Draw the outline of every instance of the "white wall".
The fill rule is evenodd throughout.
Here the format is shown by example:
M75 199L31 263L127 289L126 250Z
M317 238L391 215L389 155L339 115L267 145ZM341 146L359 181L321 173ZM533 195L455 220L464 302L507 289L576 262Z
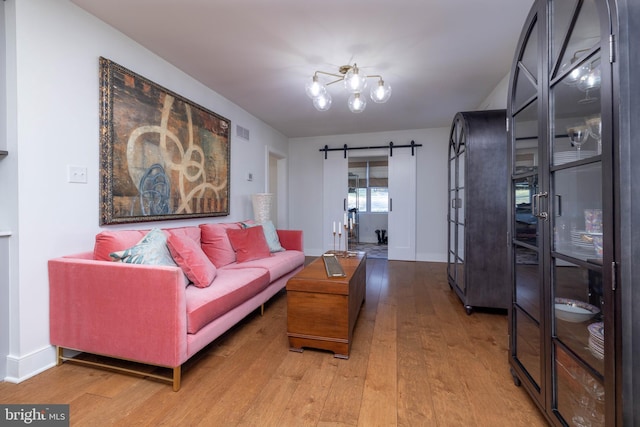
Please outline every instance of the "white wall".
M359 238L359 242L364 243L378 243L378 238L375 232L377 230L388 230L388 214L384 213L360 213L358 216Z
M10 326L2 325L1 334L10 334L10 353L7 359L7 381L21 381L54 363L54 352L49 344L47 259L93 249L94 235L99 232L99 194L98 190L99 160L98 57L103 56L231 120L232 126L230 216L211 220L220 222L252 218L250 194L265 190L267 144L278 152L287 153L288 140L281 134L147 50L66 0L7 0L6 7L8 99L8 132L7 145L10 155L0 162L0 193L2 200L0 211L0 230L12 230L10 243ZM87 166L88 184L66 183L67 165ZM250 130L251 141L234 138L236 123ZM199 223L198 220L161 222L162 227ZM149 228L147 223L110 227L115 228ZM248 172L253 173L253 181L247 181Z
M449 132L449 127L443 128L410 130L387 132L290 139L289 158L296 159L290 163L289 190L290 202L289 207L290 228L304 230L304 243L306 255L320 255L323 251L322 220L322 194L324 153L318 151L326 145L330 148L342 147L345 143L349 146L372 146L387 145L391 140L397 145L409 144L412 140L423 146L416 149L418 166L417 186L418 198L417 203L416 260L446 262L447 242L447 159Z
M483 102L479 105L478 110L506 109L507 105L509 84L510 77L510 73L507 73L503 78Z

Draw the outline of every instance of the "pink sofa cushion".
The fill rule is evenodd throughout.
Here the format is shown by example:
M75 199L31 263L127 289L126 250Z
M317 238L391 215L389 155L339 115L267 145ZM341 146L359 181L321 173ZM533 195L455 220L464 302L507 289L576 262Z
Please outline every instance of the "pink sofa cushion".
M188 237L195 241L199 246L201 243L201 229L197 226L188 226L184 227L180 227L163 229L171 235Z
M288 251L272 253L270 257L264 258L243 263L234 263L224 267L225 270L249 268L263 268L269 270L269 281L273 282L283 276L293 271L304 264L305 256L303 252L294 250L286 250Z
M259 268L244 268L242 269L218 270L216 278L213 285L206 288L197 288L193 286L188 286L185 291L187 314L187 332L193 334L197 332L204 326L257 294L269 285L269 275L266 270Z
M227 230L227 233L232 246L236 254L237 262L240 263L269 257L271 253L264 234L262 227L258 225L251 228L245 228L237 230L233 229Z
M202 248L206 255L217 268L222 267L236 261L236 254L228 238L227 233L227 229L239 229L242 227L237 223L217 223L215 224L202 224L199 226L201 230L201 242Z
M151 230L109 230L100 232L96 235L94 249L94 260L112 261L110 253L122 251L133 246L139 242ZM186 227L169 228L163 230L167 234L185 235L191 237L200 245L200 228L196 226L188 226Z
M112 261L110 254L114 252L119 252L135 245L141 240L142 240L149 230L119 230L115 231L102 231L96 235L94 249L94 260Z
M200 288L208 287L213 281L216 276L216 268L203 251L199 243L188 235L172 234L167 238L167 244L170 253L176 263L183 271L191 283Z

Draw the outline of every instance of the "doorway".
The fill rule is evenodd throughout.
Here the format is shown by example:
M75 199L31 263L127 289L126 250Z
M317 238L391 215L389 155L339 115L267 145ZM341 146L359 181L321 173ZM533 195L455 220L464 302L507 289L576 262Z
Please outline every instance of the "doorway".
M388 156L350 157L348 165L348 206L349 214L355 218L355 225L351 239L352 244L350 249L367 252L368 257L388 259L388 217L389 205L388 182Z
M275 203L272 204L271 208L270 217L273 223L276 228L288 228L287 201L286 181L287 173L287 160L285 155L277 152L267 147L266 159L267 163L266 186L265 191L274 194Z

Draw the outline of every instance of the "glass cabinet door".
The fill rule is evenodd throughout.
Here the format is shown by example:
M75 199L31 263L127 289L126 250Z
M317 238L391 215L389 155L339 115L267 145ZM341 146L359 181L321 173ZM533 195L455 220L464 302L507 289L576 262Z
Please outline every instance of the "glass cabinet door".
M610 23L607 2L603 0L537 0L523 32L514 68L509 102L511 171L511 272L513 299L510 314L510 360L516 382L521 381L554 425L598 427L615 424L615 334L613 329L615 304L612 287L613 255L613 130L612 71L609 39Z
M512 272L512 306L510 310L511 333L510 344L512 367L518 374L531 394L540 402L544 401L544 347L542 326L543 322L543 260L541 250L540 220L539 216L541 187L539 162L540 158L539 117L540 102L538 98L539 73L538 68L538 41L540 25L535 17L531 22L528 34L522 46L514 73L515 83L513 90L511 126L512 126L512 142L510 150L511 174L511 230L512 242L511 246Z
M449 227L448 235L449 239L448 269L449 281L452 286L456 286L464 291L465 286L464 273L464 243L465 235L464 212L464 194L465 160L466 149L464 129L461 123L457 121L451 131L449 147L449 211L448 215Z
M559 70L550 78L551 136L550 179L552 196L550 226L553 233L552 260L553 329L554 395L555 409L566 423L576 426L604 427L606 401L604 360L605 354L603 313L610 308L603 287L603 242L610 230L603 222L602 106L601 27L595 0L586 0L581 2L553 2L552 48L556 61L554 69Z

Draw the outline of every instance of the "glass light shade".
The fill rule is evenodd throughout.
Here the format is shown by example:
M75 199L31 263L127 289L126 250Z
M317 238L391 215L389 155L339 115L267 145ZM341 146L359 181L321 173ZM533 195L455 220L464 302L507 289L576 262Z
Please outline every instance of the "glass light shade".
M321 95L314 98L313 99L313 104L315 108L319 111L326 111L330 108L332 101L332 99L329 93L325 89L325 92L321 94Z
M355 113L358 113L363 112L366 106L366 99L360 96L362 94L358 93L351 94L348 100L348 106L351 111Z
M318 77L314 74L312 82L308 82L305 87L305 92L309 98L313 99L325 93L326 93L326 87L318 81Z
M589 72L585 74L580 77L577 84L579 89L584 91L592 89L599 88L601 84L601 74L599 66L591 70L589 66Z
M387 84L385 84L383 80L379 80L377 85L372 87L370 91L370 97L374 102L379 103L384 103L390 98L391 92L391 87Z
M366 75L362 74L355 64L346 73L344 77L344 83L345 89L351 93L360 93L366 88L367 84L367 79Z

